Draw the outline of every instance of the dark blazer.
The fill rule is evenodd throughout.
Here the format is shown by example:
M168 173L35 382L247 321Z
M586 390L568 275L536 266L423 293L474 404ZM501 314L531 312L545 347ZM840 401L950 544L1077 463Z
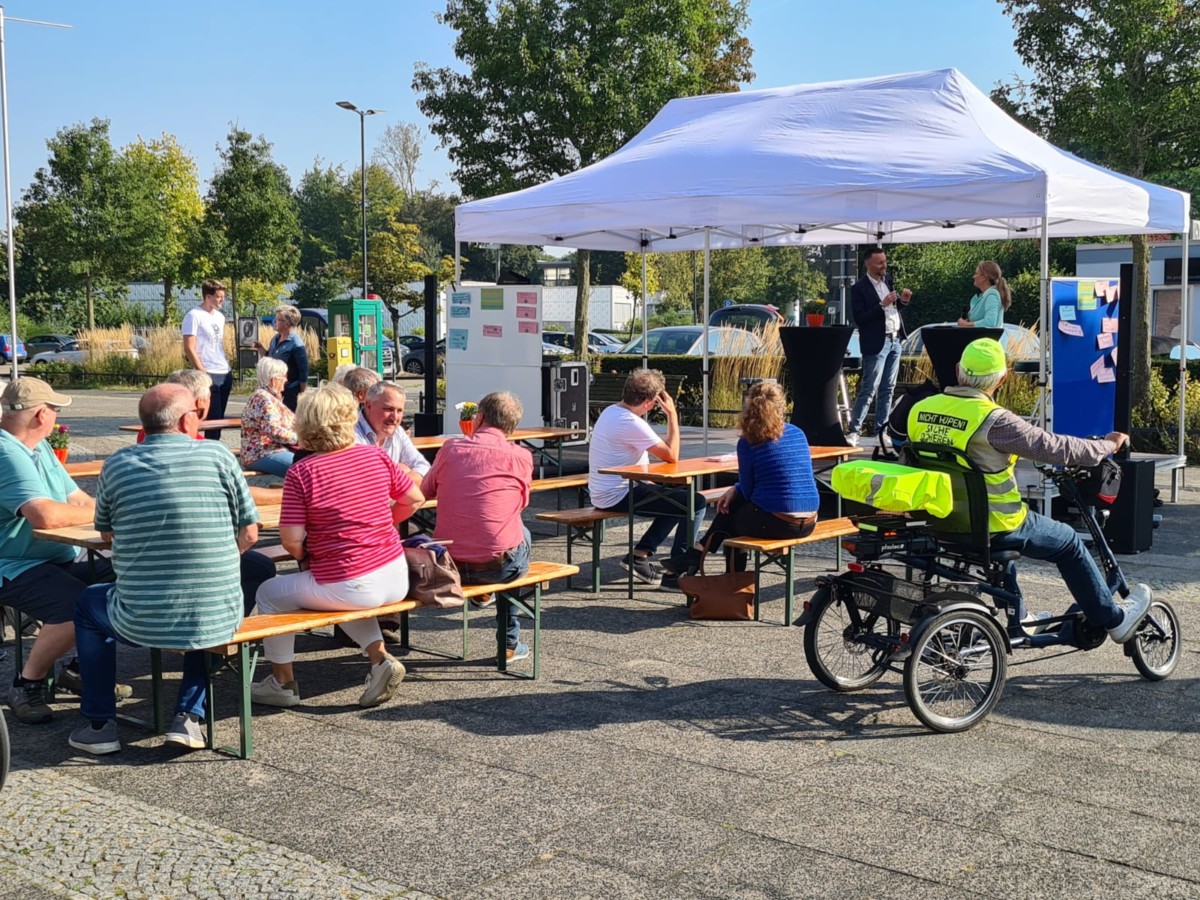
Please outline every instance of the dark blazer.
M884 340L885 313L875 288L868 277L864 275L851 287L851 307L854 321L859 331L861 353L865 355L877 354L881 352ZM899 335L902 340L908 335L903 320L904 304L896 303L901 322ZM887 283L891 288L891 279L887 278Z
M298 404L298 396L307 384L309 373L309 363L305 346L301 337L294 329L286 342L280 343L278 333L273 336L269 345L267 355L285 362L287 366L287 381L282 392L282 400L289 409L295 412Z

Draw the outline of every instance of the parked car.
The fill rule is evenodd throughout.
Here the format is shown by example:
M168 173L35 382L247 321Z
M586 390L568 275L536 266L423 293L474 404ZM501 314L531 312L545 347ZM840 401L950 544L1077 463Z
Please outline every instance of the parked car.
M38 366L56 362L65 362L78 365L83 365L87 363L92 353L92 349L87 341L72 340L60 350L44 352L37 355L31 360L31 365ZM134 359L138 359L139 351L134 347L119 347L111 342L104 347L103 352L107 354L117 354L126 355Z
M424 343L424 338L419 335L410 334L408 335L402 335L395 338L395 344L401 348L401 356L409 348L416 345Z
M589 330L589 352L598 354L617 352L623 343L609 335ZM555 345L568 351L574 350L575 341L573 333L554 331L543 331L543 342Z
M703 325L669 326L650 329L645 336L648 353L654 355L684 355L703 356ZM761 341L753 332L731 327L709 329L708 349L711 356L729 356L752 355L761 349ZM639 336L619 350L618 353L640 355L643 351L643 336Z
M426 343L423 338L419 343L411 346L406 350L402 358L401 367L405 373L416 375L423 375L425 371L425 363L424 356ZM437 341L435 348L439 360L444 360L446 345L444 338ZM439 371L444 364L439 361Z
M1152 356L1167 356L1178 361L1180 357L1179 338L1159 337L1155 336L1150 339ZM1191 360L1200 359L1200 346L1188 340L1186 359Z
M771 305L751 304L736 304L715 309L710 315L709 326L728 326L752 331L760 330L770 323L781 325L786 324L784 318L777 308Z
M0 334L0 360L7 362L12 362L12 337L8 334ZM28 352L24 342L17 340L17 363L24 362L28 359Z
M35 356L41 353L61 350L67 344L75 340L74 335L58 334L43 334L26 339L24 343L30 355Z
M542 340L542 350L543 356L568 356L572 351L564 346Z
M1038 361L1040 353L1040 339L1038 334L1025 327L1011 323L1004 323L1001 341L1007 358L1010 362L1023 361ZM920 356L924 349L924 342L921 333L924 327L956 327L956 323L946 322L923 326L912 332L902 344L902 356Z

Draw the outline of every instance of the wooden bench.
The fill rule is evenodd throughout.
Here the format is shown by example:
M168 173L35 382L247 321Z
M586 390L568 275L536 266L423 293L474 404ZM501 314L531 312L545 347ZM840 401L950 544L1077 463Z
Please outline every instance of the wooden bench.
M754 617L756 621L760 620L759 606L760 602L761 574L764 565L773 564L782 569L785 579L785 608L783 625L792 625L795 588L794 582L795 570L794 547L831 539L836 539L858 533L858 528L848 517L818 522L812 533L803 538L787 539L764 539L741 537L728 539L723 543L726 549L752 551L754 555L755 588L754 597Z
M297 633L363 619L387 616L399 617L402 625L402 649L412 649L408 641L408 614L425 606L419 601L407 599L375 608L341 611L299 610L285 613L253 615L245 618L237 632L226 643L205 649L212 657L207 676L206 747L248 760L253 751L251 698L250 692L258 656L257 646L263 638ZM533 619L533 634L531 642L532 673L508 672L504 641L505 621L497 623L497 666L499 671L514 677L536 679L540 673L540 615L543 584L579 573L576 566L534 561L525 576L506 583L464 586L463 591L467 600L491 593L508 601L518 614L522 613ZM232 670L238 683L239 743L237 747L218 747L215 738L214 676L222 667ZM162 734L166 725L163 705L162 650L151 649L154 730ZM463 656L454 658L466 658L468 651L468 631L471 606L468 601L463 608ZM505 618L498 607L497 617Z
M622 400L624 384L629 374L598 372L593 374L589 387L588 399L589 411L593 419L606 407ZM664 375L666 390L671 397L677 399L684 379L683 375Z
M592 562L592 594L598 593L600 589L600 548L605 536L605 525L611 518L628 518L627 510L602 510L592 507L582 507L575 509L552 511L536 514L538 520L554 523L567 529L567 563L572 565L574 543L579 542L590 542ZM703 489L698 493L708 505L715 504L728 488ZM567 586L572 586L570 577Z

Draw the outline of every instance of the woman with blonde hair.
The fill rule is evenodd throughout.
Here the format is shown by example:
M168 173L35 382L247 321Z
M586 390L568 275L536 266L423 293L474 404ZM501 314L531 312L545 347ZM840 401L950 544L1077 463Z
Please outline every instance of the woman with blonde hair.
M978 264L973 277L973 282L978 292L972 298L964 316L957 321L960 327L1002 328L1004 313L1011 305L1011 292L997 263L987 259Z
M293 448L299 443L292 411L283 403L282 394L287 377L287 366L280 360L270 357L259 359L256 369L259 388L251 395L244 408L241 419L241 462L244 469L284 477L294 460Z
M294 464L285 476L279 529L282 546L301 563L302 571L273 578L258 589L256 601L261 613L277 613L300 609L337 611L373 608L403 600L408 594L408 569L396 525L409 517L424 500L420 490L380 447L355 444L355 425L360 410L352 394L340 385L326 384L301 396L295 424L302 446L312 452ZM385 651L378 619L366 618L342 624L341 628L369 656L370 668L358 705L374 707L391 698L405 674L404 666ZM264 654L271 664L273 674L252 686L252 700L262 704L288 708L301 702L293 671L294 634L264 638Z
M750 387L738 424L741 435L737 445L738 480L718 501L714 518L698 552L715 552L725 539L733 536L782 539L804 537L816 526L819 502L808 443L802 430L786 422L786 396L778 384L761 382ZM745 570L745 553L737 553L734 560L734 568Z
M281 394L284 405L293 412L297 409L298 395L306 389L309 375L309 362L303 338L297 331L301 321L301 312L295 307L285 303L275 309L273 327L277 333L272 338L269 345L265 347L257 341L253 345L260 357L269 357L282 361L286 366L286 378Z

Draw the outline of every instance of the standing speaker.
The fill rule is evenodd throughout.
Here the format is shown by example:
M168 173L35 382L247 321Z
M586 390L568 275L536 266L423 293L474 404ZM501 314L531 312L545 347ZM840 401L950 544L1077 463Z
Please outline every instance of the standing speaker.
M1105 535L1114 552L1122 554L1134 554L1150 549L1153 535L1155 465L1152 460L1116 460L1122 469L1122 478L1120 490L1105 527Z

